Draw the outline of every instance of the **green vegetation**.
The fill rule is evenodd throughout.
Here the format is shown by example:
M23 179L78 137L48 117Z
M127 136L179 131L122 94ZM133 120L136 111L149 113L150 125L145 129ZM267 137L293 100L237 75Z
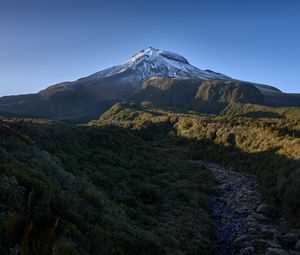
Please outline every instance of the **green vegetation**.
M249 83L237 81L206 81L201 84L198 89L193 105L191 109L198 112L207 113L219 114L224 108L230 104L235 103L241 103L264 104L264 98L260 91L256 87Z
M219 116L174 112L175 107L162 106L151 102L132 103L126 102L116 104L99 119L84 125L70 125L57 121L14 118L4 118L0 122L0 254L43 254L55 255L78 254L210 254L212 239L212 224L209 214L209 195L214 192L215 181L211 173L206 169L188 161L198 159L217 162L223 165L231 166L240 171L251 171L257 175L262 193L267 201L275 205L277 209L276 213L287 225L300 228L300 121L298 108L275 108L250 104L239 104L233 99Z
M290 224L299 224L300 214L300 177L299 173L300 161L300 120L291 116L298 110L292 109L283 113L289 117L285 119L279 118L258 118L223 116L202 116L195 114L177 114L169 112L156 112L140 104L125 103L116 105L103 115L99 121L90 122L91 125L113 124L132 129L144 138L155 140L162 147L166 147L174 153L193 159L203 159L218 162L224 165L230 165L242 171L252 171L258 176L261 189L266 199L278 207L278 215L285 217ZM256 108L260 109L260 106L248 106L249 109ZM273 112L281 110L277 109Z
M172 107L174 110L183 112L186 111L191 110L202 113L214 114L218 114L230 104L235 103L247 103L264 104L264 98L261 92L253 85L249 83L237 81L210 81L200 82L196 80L182 80L158 77L154 77L144 82L143 89L129 99L133 100L137 102L149 101L161 107Z
M255 104L273 106L290 106L300 107L300 94L293 94L283 93L274 87L235 80L214 80L206 81L189 79L183 80L167 77L153 77L143 82L139 82L131 86L127 86L120 82L118 75L101 79L85 78L72 82L63 82L49 87L36 94L0 97L0 111L1 115L8 117L55 119L71 123L84 123L96 119L103 113L116 103L124 99L135 102L150 101L161 108L171 108L175 111L182 112L194 111L204 114L220 114L224 109L232 104ZM120 76L131 77L129 73L125 72Z
M180 111L188 110L192 101L194 100L197 90L201 83L196 80L181 80L174 78L173 79L169 78L155 77L148 80L143 83L143 89L131 97L130 99L138 102L149 101L161 107L170 107L182 110Z
M132 131L114 126L75 126L58 122L27 119L3 119L0 124L0 253L29 255L42 254L64 255L71 254L209 254L211 223L208 212L208 202L207 197L213 190L214 179L207 169L189 163L183 158L168 152L163 152L137 136Z
M292 123L296 122L300 120L300 108L298 107L270 107L261 105L249 104L230 104L229 106L222 111L221 115L239 116L243 117L260 118L284 118L289 120L286 122L292 122Z

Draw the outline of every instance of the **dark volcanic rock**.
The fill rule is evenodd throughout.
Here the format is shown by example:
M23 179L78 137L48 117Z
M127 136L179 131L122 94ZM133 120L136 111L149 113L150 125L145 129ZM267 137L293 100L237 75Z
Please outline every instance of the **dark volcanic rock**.
M297 234L291 233L287 233L289 234L284 235L279 238L280 243L285 247L289 247L290 248L295 246L298 240L298 238Z
M300 238L296 243L294 248L296 249L294 250L300 251Z
M266 216L271 217L275 215L275 209L274 207L269 205L265 203L263 203L259 205L256 210L257 213L262 214Z
M299 233L295 230L289 230L285 229L280 225L280 221L274 217L274 208L262 202L261 196L257 189L257 184L255 176L244 172L239 172L224 168L216 164L199 161L196 162L204 165L212 171L221 184L218 187L218 194L211 198L212 215L215 222L215 237L217 241L213 245L215 248L215 255L245 255L249 254L282 255L299 255L300 246Z
M285 250L277 248L268 248L266 253L264 254L267 255L289 255L289 252Z

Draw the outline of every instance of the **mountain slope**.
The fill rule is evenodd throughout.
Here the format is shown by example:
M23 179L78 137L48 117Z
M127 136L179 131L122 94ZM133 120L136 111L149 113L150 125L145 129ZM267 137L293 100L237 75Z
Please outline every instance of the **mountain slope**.
M152 77L143 83L142 89L129 98L130 100L140 102L145 101L149 101L156 104L160 106L169 107L174 107L184 109L186 109L194 98L201 83L199 80L183 80L175 78Z
M256 87L249 83L237 81L206 81L201 84L195 97L193 104L193 110L200 112L218 114L229 105L235 103L239 103L264 104L264 98L262 94Z
M284 93L277 91L264 91L263 94L265 98L265 103L267 106L278 107L300 107L300 94L298 93Z
M202 70L190 64L187 59L175 53L170 52L149 47L149 48L139 51L123 64L109 68L72 82L64 82L49 87L36 94L2 97L0 99L0 112L3 112L20 116L25 116L56 119L73 122L84 122L96 118L111 106L118 101L134 97L145 98L150 98L155 101L167 100L169 104L179 107L189 99L193 93L195 87L190 85L191 80L200 82L216 80L219 81L237 81L225 75L209 70ZM272 106L300 106L300 94L286 94L271 86L247 83L257 87L265 97L265 104ZM158 87L146 89L142 87L144 82L150 79L153 85L152 77L171 79L176 79L181 85L176 85L176 90L173 86L169 92L165 91L162 97L162 91L157 91ZM170 94L168 98L166 100L166 94ZM162 81L165 83L163 79L156 81Z
M149 47L148 49L143 49L134 55L123 65L117 66L98 72L83 79L93 80L94 79L100 79L113 76L117 74L121 75L126 74L119 78L120 82L126 84L132 84L133 86L137 86L139 82L144 81L153 76L166 77L172 77L180 79L198 79L202 80L223 79L231 79L228 76L208 70L202 70L193 66L183 57L175 53L170 52Z
M235 104L231 104L227 107L221 112L221 115L228 115L237 117L244 116L242 117L261 118L269 118L282 119L286 119L286 121L290 121L292 120L299 121L300 119L300 108L298 107L272 107L261 105L250 104L246 104L234 103Z
M198 79L202 80L219 79L230 79L229 77L209 70L205 71L190 65L185 58L177 54L152 48L151 47L137 53L122 65L112 67L83 78L73 82L64 82L49 87L36 94L4 97L0 98L0 111L5 112L13 113L20 116L27 116L43 118L49 118L67 121L82 122L96 118L116 102L125 98L140 89L142 83L149 78L154 76L167 77L175 77L181 79Z
M175 113L171 111L156 109L150 105L138 103L124 103L117 103L97 121L92 121L90 125L112 125L124 127L142 132L143 137L160 138L167 134L169 140L163 140L161 147L169 145L173 150L178 145L183 146L188 143L177 138L187 138L190 143L190 157L194 159L200 159L210 162L218 162L224 165L230 165L242 171L250 170L258 176L260 188L266 198L278 208L286 219L289 213L298 219L294 222L300 223L300 174L299 169L300 165L300 118L293 117L299 113L299 109L281 109L279 113L284 114L285 118L275 118L271 116L258 116L254 118L243 114L247 113L247 109L242 110L238 116L232 117L234 110L225 116L210 116L204 115ZM254 111L255 106L249 105L249 111ZM170 140L174 138L174 145L170 146ZM241 104L235 104L236 109L240 108ZM262 108L268 111L268 107Z
M230 104L235 103L239 103L264 104L264 97L260 91L260 90L250 83L233 80L220 80L206 81L202 82L198 80L184 80L173 78L152 77L152 78L143 83L143 88L130 98L130 100L138 102L149 101L159 106L176 108L177 111L187 111L191 110L203 113L218 114Z
M111 126L93 127L69 125L60 122L25 119L3 119L0 124L0 254L44 255L49 254L124 254L193 254L209 254L209 237L211 222L208 213L208 194L212 189L214 182L213 176L204 168L198 167L171 154L161 152L126 129Z

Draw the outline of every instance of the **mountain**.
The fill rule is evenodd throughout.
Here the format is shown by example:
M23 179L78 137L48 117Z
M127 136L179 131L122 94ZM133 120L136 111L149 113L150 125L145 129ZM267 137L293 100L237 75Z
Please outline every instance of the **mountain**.
M264 97L258 88L253 85L254 84L233 80L234 79L226 80L212 80L202 81L190 79L188 80L183 80L175 78L152 77L143 83L142 89L130 97L130 101L139 102L148 101L152 102L161 107L171 107L181 111L195 111L203 113L218 114L230 104L235 103L241 103L264 104Z
M181 79L194 79L207 80L218 79L222 80L231 78L225 75L208 70L202 70L191 65L186 58L174 53L149 47L148 49L143 49L134 55L122 65L112 67L96 73L85 78L82 80L90 80L101 79L109 77L116 76L120 83L128 84L135 86L151 77L171 77Z
M0 112L4 112L6 115L25 116L56 119L73 122L84 122L96 118L115 103L121 100L128 99L158 101L167 100L167 106L183 107L186 109L193 105L195 100L198 102L202 99L196 96L199 86L206 81L219 81L218 84L223 83L226 91L229 88L228 81L238 83L241 91L241 84L249 86L256 87L264 97L264 104L271 106L300 106L300 94L286 94L271 86L238 81L226 75L209 70L202 70L190 64L186 58L175 53L170 52L149 47L149 48L139 51L123 64L109 68L72 82L63 82L49 87L35 94L0 97ZM157 87L153 88L153 83L156 78L156 83L163 82L165 84L169 83L169 87L162 90ZM209 93L223 93L224 89L220 85L209 91ZM258 100L251 98L250 100L242 103L251 103ZM197 109L201 110L198 103ZM242 90L247 89L244 85ZM245 91L241 94L249 93ZM258 103L263 103L260 99ZM208 112L214 113L214 110Z
M300 222L300 107L270 107L263 104L282 104L299 102L296 95L286 95L274 87L241 81L210 71L204 71L191 66L184 58L175 54L149 49L137 54L123 65L112 68L76 81L57 84L35 94L0 98L0 254L41 255L73 255L77 254L96 255L179 254L183 255L236 254L299 254ZM93 119L113 103L123 99L128 99L115 104L98 118L82 125L70 124L59 121L44 119L16 118L26 116L61 119L76 122Z
M223 110L230 104L239 103L246 104L244 103L259 104L264 104L264 97L258 88L249 83L237 81L233 81L208 81L204 82L199 86L194 102L192 109L199 112L208 113L219 114Z

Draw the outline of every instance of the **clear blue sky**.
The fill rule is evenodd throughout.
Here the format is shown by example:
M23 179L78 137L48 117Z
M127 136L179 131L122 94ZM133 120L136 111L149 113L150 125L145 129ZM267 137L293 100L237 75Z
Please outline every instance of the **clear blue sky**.
M54 83L75 79L123 62L137 51L150 46L175 52L184 56L195 66L220 72L238 79L274 85L286 92L300 92L300 1L294 0L194 0L118 0L0 0L0 95L5 95L36 92Z

